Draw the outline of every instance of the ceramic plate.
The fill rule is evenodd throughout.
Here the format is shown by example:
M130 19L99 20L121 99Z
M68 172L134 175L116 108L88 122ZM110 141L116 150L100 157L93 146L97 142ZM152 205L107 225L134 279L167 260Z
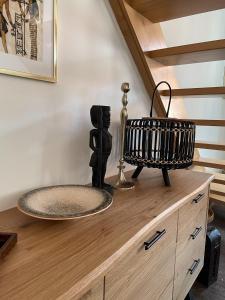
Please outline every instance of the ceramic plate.
M107 209L112 203L112 196L106 191L86 186L70 185L64 185L62 186L57 186L47 187L35 190L28 193L23 196L18 202L18 209L24 213L33 217L42 219L55 220L65 220L79 218L99 213Z

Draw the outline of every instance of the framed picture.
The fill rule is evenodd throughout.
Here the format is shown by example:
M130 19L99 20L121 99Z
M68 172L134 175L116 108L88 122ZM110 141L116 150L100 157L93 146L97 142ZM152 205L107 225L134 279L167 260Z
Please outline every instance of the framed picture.
M0 73L10 75L17 76L39 80L52 82L56 82L57 78L57 6L57 0L0 0Z

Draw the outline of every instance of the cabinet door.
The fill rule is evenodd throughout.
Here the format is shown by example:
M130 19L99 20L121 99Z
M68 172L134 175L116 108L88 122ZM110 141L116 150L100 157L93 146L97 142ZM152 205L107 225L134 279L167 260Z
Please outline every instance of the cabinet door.
M173 281L174 275L175 254L177 230L177 223L178 213L175 213L159 224L155 229L143 235L143 237L138 240L116 264L110 272L106 275L105 284L105 300L158 300L171 300L172 298Z

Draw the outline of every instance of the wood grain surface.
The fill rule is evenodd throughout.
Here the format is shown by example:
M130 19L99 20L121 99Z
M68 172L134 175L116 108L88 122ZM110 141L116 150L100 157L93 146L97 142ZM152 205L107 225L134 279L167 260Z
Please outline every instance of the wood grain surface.
M181 96L186 97L184 96L203 97L213 97L211 96L218 97L216 96L220 97L224 95L225 95L225 87L204 87L200 88L194 88L176 89L172 89L172 96L174 97ZM163 96L169 96L169 94L167 90L163 90L159 93Z
M225 60L225 40L223 39L221 40L217 40L204 42L179 46L160 49L155 50L151 51L147 51L145 54L151 58L154 59L162 64L167 66L187 64L212 61Z
M192 15L206 12L225 8L225 0L206 0L202 1L190 0L189 1L183 0L172 0L174 1L168 0L127 0L130 5L146 17L150 19L151 21L156 23L178 18Z
M125 254L117 263L109 274L106 275L105 284L105 300L135 300L139 299L143 300L156 299L165 300L172 299L172 292L170 288L171 295L167 289L173 282L176 248L177 229L178 211L176 211L162 222L154 229L143 236L137 243L133 245L132 249ZM161 232L165 229L165 234L145 252L144 243L153 237L157 232Z
M223 143L204 141L198 140L200 141L195 141L195 147L197 148L206 149L222 151L225 151L225 143Z

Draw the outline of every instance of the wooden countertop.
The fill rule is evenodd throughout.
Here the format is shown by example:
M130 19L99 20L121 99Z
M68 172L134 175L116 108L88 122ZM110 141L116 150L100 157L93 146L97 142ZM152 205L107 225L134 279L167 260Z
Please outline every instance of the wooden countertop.
M0 213L0 231L10 231L18 233L18 243L6 258L0 262L0 300L49 299L70 299L71 295L81 295L92 281L102 276L121 254L129 248L136 239L183 204L191 194L195 194L203 188L213 179L212 175L184 170L170 172L172 187L164 187L160 170L145 169L139 177L134 190L115 192L113 205L103 213L86 218L69 221L44 221L24 216L16 209Z

